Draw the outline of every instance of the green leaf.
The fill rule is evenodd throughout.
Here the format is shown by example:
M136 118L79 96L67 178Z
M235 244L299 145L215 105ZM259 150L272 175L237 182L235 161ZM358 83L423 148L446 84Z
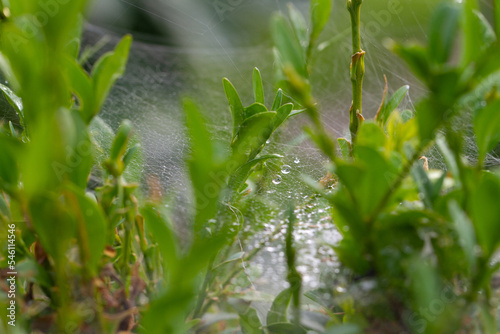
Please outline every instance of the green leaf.
M0 191L0 217L2 215L8 219L10 220L11 218L11 214L10 210L9 205L2 191Z
M219 263L214 267L212 269L218 268L219 267L225 264L236 261L241 260L243 260L242 259L246 253L244 252L238 252L233 254L223 261Z
M274 42L281 56L283 66L291 65L300 76L307 77L307 74L305 56L303 50L298 40L286 19L281 15L277 15L273 17L272 24L272 34Z
M274 130L276 130L291 114L293 108L293 104L289 103L283 105L277 110L275 119L274 120Z
M238 93L232 84L228 79L224 78L223 81L224 90L229 104L233 122L233 141L244 119L244 108Z
M337 141L341 150L342 155L344 159L346 159L350 157L351 151L351 144L347 139L343 138L338 138Z
M409 86L405 85L397 90L391 97L389 100L384 103L384 105L377 116L377 121L384 126L392 113L399 105L409 90Z
M277 111L279 107L283 106L282 105L283 97L283 92L281 88L279 88L277 93L272 106L271 111Z
M85 123L88 125L95 115L96 114L95 103L95 97L92 79L76 60L69 57L65 59L64 68L66 72L67 79L71 87L71 91L78 97L81 116Z
M49 255L53 257L56 263L63 261L66 257L66 252L70 245L71 239L74 238L77 226L75 221L64 206L57 195L47 193L33 196L28 205L30 214L32 221L41 243L44 249Z
M251 173L252 169L259 163L265 162L270 159L279 159L283 158L282 156L275 154L271 155L265 155L258 158L252 160L246 163L237 169L231 176L229 183L228 183L230 187L234 192L239 191L242 186L246 181Z
M422 194L423 198L423 202L426 208L432 209L433 205L433 186L431 182L423 168L420 163L416 163L416 164L412 170L412 174L419 189L420 194Z
M124 120L121 124L118 130L112 145L110 153L110 157L111 161L116 161L122 159L127 149L128 142L129 142L132 130L132 123L128 120Z
M336 165L335 173L346 187L351 195L351 197L356 204L359 214L365 217L370 216L384 196L388 193L397 175L397 171L384 157L383 153L377 148L359 145L355 147L354 156L355 160L352 162L339 161Z
M244 334L263 334L263 327L257 313L255 309L249 307L245 313L239 313L240 323L241 329Z
M270 310L267 315L267 326L274 324L281 323L285 323L288 321L287 312L290 302L292 295L292 289L288 288L278 294L273 302Z
M100 109L109 93L110 89L119 78L124 74L132 41L132 37L128 34L120 41L113 52L110 52L101 57L93 68L92 73L95 101L93 116L96 115Z
M303 328L293 324L289 323L276 323L269 325L268 323L267 330L268 328L270 334L307 334L307 331Z
M78 57L80 52L82 32L83 28L83 16L78 14L78 18L75 23L69 34L68 39L68 41L65 47L66 50L71 57L76 60Z
M470 269L473 270L475 266L476 261L475 248L476 244L474 228L472 223L469 218L463 210L459 206L456 201L453 200L448 203L448 208L452 219L454 223L454 227L457 232L459 239L460 246L463 250Z
M265 105L262 104L258 102L256 102L249 106L244 109L244 116L245 120L250 117L263 112L267 112L268 111Z
M3 93L9 103L14 109L19 116L21 126L25 126L24 120L23 105L21 98L16 95L10 88L2 84L0 84L0 89Z
M184 102L184 108L186 116L186 122L188 137L190 141L191 153L188 160L189 172L196 202L195 231L199 232L204 226L209 219L213 218L217 210L219 198L227 176L226 171L223 167L224 164L218 156L207 128L206 123L197 106L187 98ZM262 113L250 118L251 119L266 113ZM238 165L237 160L234 164Z
M79 241L80 251L84 252L85 265L91 272L93 276L98 274L98 263L102 256L107 240L107 223L102 210L95 202L85 195L84 190L72 185L67 186L68 194L68 201L73 212L76 216L76 220L79 225Z
M439 4L433 13L431 20L431 26L429 40L429 58L434 62L438 64L446 63L449 58L456 40L456 34L458 30L461 14L460 8L458 4L444 2Z
M148 204L141 209L141 213L143 216L148 231L158 245L162 259L164 279L168 279L169 273L176 271L178 266L177 247L176 240L171 227L164 216L159 212L155 206Z
M255 103L256 102L263 104L265 103L264 92L261 74L258 68L254 68L253 75L253 87Z
M3 137L3 135L0 139L0 146L2 149L0 156L0 189L4 189L8 192L11 191L15 191L18 187L19 177L18 156L23 152L23 147L19 143L19 142L11 138Z
M382 128L376 123L372 121L366 121L362 123L356 138L356 144L360 146L371 147L377 150L383 150L387 140L387 137L384 132Z
M324 28L329 19L331 13L332 5L332 0L311 0L310 8L312 28L310 38L311 42L317 38Z
M478 240L488 258L491 256L496 249L500 241L500 226L499 222L500 212L500 207L498 204L498 198L500 198L500 179L495 175L485 171L472 197L472 215Z
M274 121L277 113L272 111L267 112L262 112L250 117L243 122L233 144L233 158L241 163L244 163L250 159L252 159L260 152L272 133L274 128Z
M292 3L288 3L288 10L290 19L295 35L299 41L300 44L304 51L307 49L309 42L309 37L307 34L307 27L304 16L302 14Z
M416 44L411 44L409 45L396 45L392 48L393 52L402 58L409 66L412 70L415 75L428 84L429 80L430 70L427 52L426 48L425 48L420 45Z
M485 17L480 13L477 0L464 0L463 9L463 28L464 34L462 50L462 65L465 67L472 62L477 61L485 50L495 41L495 33Z
M478 110L474 118L474 130L477 142L479 154L478 159L480 164L482 164L488 152L494 149L500 140L500 99L479 110Z

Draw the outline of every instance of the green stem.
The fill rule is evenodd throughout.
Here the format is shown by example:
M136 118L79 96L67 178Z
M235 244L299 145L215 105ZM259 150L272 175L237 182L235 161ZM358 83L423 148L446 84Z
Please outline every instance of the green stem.
M351 79L353 96L352 103L350 110L350 130L352 143L354 143L358 130L360 122L363 120L362 113L362 90L365 71L364 59L365 53L361 48L360 19L362 0L348 0L347 7L351 17L352 37L353 54L352 56L350 68L350 77Z

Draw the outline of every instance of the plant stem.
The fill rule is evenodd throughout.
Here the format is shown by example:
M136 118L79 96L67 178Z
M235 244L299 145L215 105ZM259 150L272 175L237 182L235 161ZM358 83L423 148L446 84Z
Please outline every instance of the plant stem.
M360 122L363 120L362 113L362 90L365 71L364 59L365 53L361 48L360 20L361 6L363 0L348 0L347 7L351 17L352 37L353 54L351 59L350 72L350 76L352 85L353 97L352 104L350 110L350 123L351 141L354 143L358 130Z

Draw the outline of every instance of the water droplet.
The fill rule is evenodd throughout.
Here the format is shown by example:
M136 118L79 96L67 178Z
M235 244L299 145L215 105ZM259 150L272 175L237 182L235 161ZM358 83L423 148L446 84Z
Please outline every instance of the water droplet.
M281 168L281 172L284 174L289 174L291 170L291 167L288 165L283 165Z
M272 182L277 185L278 183L279 185L282 181L282 179L280 175L277 175L273 180Z
M272 141L268 140L267 139L266 144L270 144L270 142Z
M299 164L297 163L301 163L300 162L299 158L295 158L294 163Z

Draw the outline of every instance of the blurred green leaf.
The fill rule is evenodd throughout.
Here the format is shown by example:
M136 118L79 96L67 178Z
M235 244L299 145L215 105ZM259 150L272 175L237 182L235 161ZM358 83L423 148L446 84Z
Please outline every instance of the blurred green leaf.
M22 147L19 142L11 138L0 136L0 147L2 147L2 151L0 155L0 189L3 189L7 191L14 191L18 188L18 184L20 176L18 164L18 155L23 152Z
M353 324L341 324L343 325L339 325L328 328L326 332L323 334L361 334L363 333L363 329L359 325Z
M78 15L78 18L75 23L73 29L70 30L70 35L69 33L68 41L65 47L68 53L73 59L77 59L80 53L81 41L83 25L83 19L82 15Z
M36 195L32 197L28 205L31 218L36 231L43 247L48 254L53 257L55 262L57 263L66 258L66 252L70 245L71 238L74 238L77 227L75 220L64 205L59 199L57 195L46 193L44 194Z
M73 212L79 225L78 231L79 235L79 241L80 251L84 252L83 258L86 260L85 268L89 270L93 276L98 275L98 263L101 258L107 242L107 232L108 228L107 223L101 208L96 205L98 204L85 195L84 189L80 189L75 186L68 186L68 199Z
M452 201L448 203L448 208L452 219L454 223L455 230L457 231L459 238L459 243L463 250L468 263L469 267L472 271L475 267L476 261L475 248L476 244L474 228L471 221L467 216L465 212L460 208L456 201Z
M144 216L144 220L148 230L155 240L158 245L162 259L162 263L164 279L167 280L170 272L178 270L177 246L177 242L169 224L165 218L157 209L156 207L150 204L146 204L141 210L141 214Z
M433 186L425 171L420 163L416 163L412 170L412 174L419 189L420 195L422 196L422 200L426 208L432 209L433 205Z
M372 121L366 121L362 123L362 124L359 130L358 134L356 138L356 144L365 147L371 147L377 150L381 151L384 147L387 140L387 137L384 132L382 128L376 123Z
M270 334L307 334L307 331L303 328L293 324L289 323L276 323L268 325L267 328L268 329Z
M488 152L494 149L496 145L500 142L500 99L479 110L478 110L474 118L474 132L476 136L479 154L478 159L480 164L482 164Z
M247 312L241 313L239 314L240 322L241 329L244 334L259 334L264 333L262 327L263 327L261 323L257 313L255 309L254 309L250 307L245 311Z
M202 116L197 106L187 98L184 102L184 108L186 116L186 122L188 137L190 141L191 153L188 162L190 175L196 203L195 231L199 232L203 227L205 223L215 215L226 174L222 169L223 162L216 160L217 153L212 143L212 139L206 126L206 122ZM266 113L262 113L249 118L251 119Z
M403 59L409 66L415 74L418 77L424 82L428 82L429 78L430 70L427 52L426 48L420 45L416 44L412 44L408 45L395 45L392 50Z
M293 32L287 20L281 15L275 15L272 20L272 34L274 42L280 54L284 67L288 64L292 66L298 74L303 77L307 77L305 56L299 41Z
M309 42L309 37L307 34L307 27L304 16L302 14L292 3L288 3L288 11L293 30L300 44L304 51L307 49Z
M332 5L332 0L311 0L310 7L312 28L310 38L311 41L316 40L317 38L324 28L329 19L331 13Z
M459 5L455 3L442 2L437 7L432 14L429 41L429 59L438 64L446 63L449 58L456 40L456 34L458 30L461 15L461 11Z
M497 40L499 40L500 38L500 1L498 0L494 0L494 15L495 29Z
M489 24L486 18L480 13L477 0L464 0L463 5L463 23L464 39L462 49L462 64L465 68L469 64L478 60L482 54L496 39L494 31Z
M265 103L263 86L261 74L258 68L254 68L253 75L253 86L254 96L255 102L263 104Z
M500 242L500 226L498 218L500 215L500 207L498 204L498 198L500 198L500 177L485 171L472 197L472 215L477 237L487 257L491 256Z

